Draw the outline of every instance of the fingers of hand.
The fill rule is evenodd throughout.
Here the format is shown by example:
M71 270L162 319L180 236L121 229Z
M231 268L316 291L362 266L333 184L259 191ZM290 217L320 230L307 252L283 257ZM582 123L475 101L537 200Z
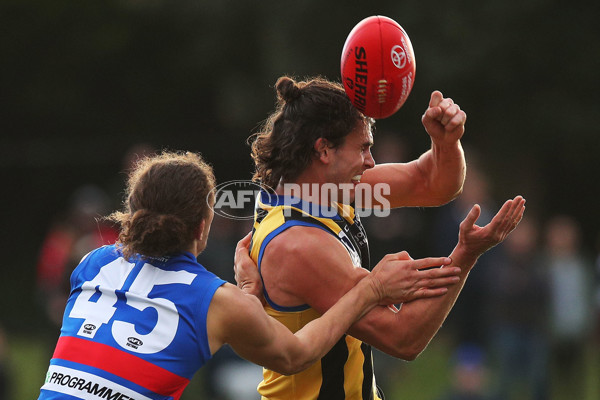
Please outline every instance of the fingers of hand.
M457 283L460 279L459 275L461 271L461 269L457 267L452 267L450 268L440 268L423 271L421 271L422 277L421 284L425 287L438 287L451 285Z
M250 240L251 242L252 232L250 232L244 236L238 243L237 248L242 247L249 248Z
M422 117L422 121L424 124L428 124L434 121L438 121L441 117L443 112L442 109L436 106L437 107L431 107L426 110Z
M439 268L422 271L417 271L418 275L412 286L412 290L409 290L405 298L400 299L403 303L421 298L435 297L443 295L448 292L448 287L458 283L461 280L459 276L461 269L457 267L453 267L449 268Z
M525 199L521 196L517 196L511 200L507 200L498 213L497 216L501 218L507 224L510 229L514 229L521 219L523 215L524 209Z
M406 260L412 260L412 258L407 251L402 251L397 253L387 254L384 258L386 259L403 261Z
M500 243L514 230L522 219L525 208L525 199L521 196L517 196L513 199L506 201L498 212L494 217L488 226L489 226L490 237L494 243Z
M457 113L452 116L447 123L446 123L442 121L442 124L444 124L447 131L453 131L464 126L466 122L466 113L463 111L459 109Z
M418 294L419 294L419 298L430 298L442 296L448 292L448 288L442 287L438 287L440 288L425 288L421 290Z
M441 113L438 119L442 124L446 124L452 117L456 113L461 109L455 104L454 104L453 100L449 98L445 98L439 103L437 107L440 107Z
M479 205L475 204L469 212L465 219L461 222L460 227L462 229L471 228L475 223L479 217L481 213L481 209Z
M458 276L461 272L461 268L457 267L447 267L445 268L436 268L427 270L419 271L424 278L431 279L444 278Z
M234 265L238 265L237 264L242 262L247 257L249 257L247 249L243 247L239 247L241 248L236 248L236 250L234 258Z
M443 100L443 94L439 91L435 90L437 91L432 92L429 104L429 107L437 107L442 100Z
M459 105L454 103L452 99L448 98L441 99L437 105L433 106L430 103L430 106L423 115L422 120L426 127L432 128L431 124L434 123L441 125L446 132L454 132L458 129L463 129L466 122L466 113L460 109Z
M447 277L431 279L424 279L420 281L418 287L414 288L416 289L415 294L425 289L443 288L447 288L458 283L461 279L457 276L450 276L452 277Z
M418 270L448 265L453 261L447 257L430 257L428 258L418 259L413 261L413 268Z
M512 228L514 229L519 223L522 220L525 209L525 199L521 196L517 196L513 199L513 203L511 209L511 216Z

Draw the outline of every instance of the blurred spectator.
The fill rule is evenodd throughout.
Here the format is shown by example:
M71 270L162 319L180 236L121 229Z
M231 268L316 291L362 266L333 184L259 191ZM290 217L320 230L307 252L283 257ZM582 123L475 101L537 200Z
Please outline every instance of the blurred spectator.
M55 217L41 245L36 270L36 284L39 301L44 309L48 320L54 325L60 327L64 308L69 292L69 283L70 275L73 269L87 252L104 244L111 244L115 242L118 235L117 227L101 219L115 209L120 207L121 198L117 195L123 191L125 175L140 157L150 154L153 150L151 146L145 143L137 143L128 149L122 159L122 165L123 179L109 180L106 185L108 192L96 184L85 184L76 189L69 200L66 210L58 213Z
M151 145L144 142L139 142L128 147L121 159L120 169L119 174L112 175L103 186L106 188L106 193L111 197L111 202L108 207L110 212L116 209L121 209L123 198L127 175L139 159L152 154L157 150Z
M481 347L475 344L465 343L458 347L452 359L451 372L451 388L449 392L440 397L438 400L489 400L490 396L488 395L489 371L486 364L485 355Z
M72 195L67 211L58 215L46 235L41 246L36 271L36 285L40 303L44 308L49 321L56 326L60 326L63 312L69 292L69 280L71 272L85 254L91 250L104 244L114 243L117 237L117 231L115 227L99 219L107 214L109 210L110 198L102 189L94 185L85 185L78 188Z
M447 255L451 253L458 237L459 225L474 204L479 204L481 208L481 215L476 224L482 226L490 222L493 215L489 211L497 209L491 197L489 179L479 167L477 153L470 149L466 150L468 167L462 194L452 202L444 206L438 208L433 224L433 230L431 242L432 253L436 255ZM444 325L443 332L450 335L457 343L470 342L484 346L487 329L485 325L486 313L484 301L486 289L485 285L487 273L494 275L495 271L489 269L490 261L495 255L500 245L482 256L479 260L477 265L469 275L468 282L463 289L459 298Z
M591 263L586 259L581 244L580 227L577 221L567 215L553 216L547 223L544 250L545 262L549 269L551 296L551 306L550 319L551 327L552 365L557 378L553 381L560 381L568 386L566 393L575 399L583 398L583 391L585 387L586 357L586 348L589 342L592 325L592 287L594 279Z
M507 400L515 397L515 390L525 393L528 399L537 400L544 400L548 398L548 373L547 369L548 353L547 322L549 294L547 270L542 262L539 249L539 228L531 218L526 216L515 231L509 236L502 247L490 262L491 272L488 277L491 281L485 286L489 287L486 305L489 311L490 347L495 359L494 369L495 383L494 398L498 400Z
M235 284L233 265L235 250L238 241L251 231L253 220L249 219L245 220L239 220L230 218L226 218L220 215L215 215L211 229L211 233L208 240L206 250L198 256L198 261L208 269L229 282Z

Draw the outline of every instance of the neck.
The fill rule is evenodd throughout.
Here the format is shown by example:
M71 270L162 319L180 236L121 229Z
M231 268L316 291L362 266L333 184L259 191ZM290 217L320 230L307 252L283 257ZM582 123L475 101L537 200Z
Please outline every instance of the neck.
M199 240L195 239L187 250L187 251L191 253L195 256L197 257L204 249L202 246L201 242Z
M276 190L277 194L295 198L299 198L310 203L322 205L330 205L337 196L337 192L332 194L332 190L336 190L333 185L326 185L321 183L306 181L301 181L299 180L294 182L280 182Z

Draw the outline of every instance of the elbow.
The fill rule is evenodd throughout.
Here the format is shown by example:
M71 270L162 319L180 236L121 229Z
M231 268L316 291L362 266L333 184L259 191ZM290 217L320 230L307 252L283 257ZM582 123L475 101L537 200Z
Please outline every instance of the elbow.
M395 352L391 355L394 357L401 360L411 362L409 361L413 361L422 353L418 351L412 351L404 350L402 351Z
M297 358L291 357L287 357L279 359L275 366L266 367L282 375L287 376L293 375L303 371L312 365L315 361L311 362L301 360Z
M285 376L289 376L294 375L303 371L306 368L302 368L293 366L290 366L285 368L281 371L277 371L282 375Z
M462 183L448 190L447 189L444 193L440 193L435 202L436 206L442 206L451 202L461 195L463 191L463 185Z
M457 180L455 184L453 190L454 188L453 192L450 197L449 201L451 201L455 199L460 196L463 192L466 178L466 170L467 169L463 168L457 178Z
M424 351L426 346L424 346L418 343L413 344L409 345L404 344L396 347L387 353L393 357L406 361L413 361L417 359L420 354Z
M443 182L435 181L431 181L424 187L420 197L423 199L421 204L418 206L434 206L432 207L442 206L449 203L457 198L463 193L464 185L464 178L451 183L449 180Z
M442 195L446 204L452 201L458 197L463 193L464 187L465 178L466 178L464 171L459 174L458 173L453 182L449 179L448 184Z
M410 350L404 352L401 358L402 359L406 361L413 361L417 359L418 357L422 352L422 350L419 351L419 350L410 349Z
M449 176L441 182L439 182L432 187L438 188L439 192L439 202L443 205L448 203L454 200L462 194L464 189L464 185L466 177L466 169L463 168L453 176Z
M292 361L294 360L288 359L283 365L282 363L280 370L276 372L278 372L283 375L286 376L293 375L301 371L302 371L301 365L297 362Z
M454 191L455 192L449 195L448 198L447 202L451 202L452 201L461 195L463 192L464 187L462 183L461 183L458 188Z
M311 364L305 363L300 364L298 363L289 363L291 364L285 366L278 371L275 371L282 375L287 376L294 375L303 371L308 368Z

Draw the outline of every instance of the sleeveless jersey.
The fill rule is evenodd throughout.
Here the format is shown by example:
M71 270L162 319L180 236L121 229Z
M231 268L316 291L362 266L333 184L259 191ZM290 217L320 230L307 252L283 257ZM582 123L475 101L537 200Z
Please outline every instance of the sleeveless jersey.
M267 369L263 369L263 379L258 388L263 400L295 400L324 399L381 400L377 393L373 371L371 346L349 335L344 335L330 351L319 361L306 370L294 375L285 376ZM251 256L258 266L260 273L263 254L269 242L280 233L293 226L304 226L322 229L336 237L344 246L350 255L354 265L369 269L369 254L366 233L352 207L336 203L329 207L325 207L298 199L261 192L257 198L251 248ZM264 295L267 302L265 309L267 313L281 322L294 333L312 320L319 317L319 313L308 305L290 307L278 306L270 297L265 288Z
M199 264L193 254L186 252L163 258L125 260L117 248L113 245L94 250L85 257L71 275L71 291L65 310L61 332L38 400L63 399L163 400L178 399L194 373L211 357L206 328L206 318L209 306L215 292L225 282Z

